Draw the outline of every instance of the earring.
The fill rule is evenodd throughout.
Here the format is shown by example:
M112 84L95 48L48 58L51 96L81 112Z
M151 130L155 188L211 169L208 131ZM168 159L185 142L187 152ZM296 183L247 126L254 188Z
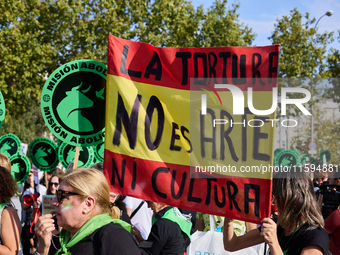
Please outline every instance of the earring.
M83 213L86 214L88 212L85 210L83 210Z

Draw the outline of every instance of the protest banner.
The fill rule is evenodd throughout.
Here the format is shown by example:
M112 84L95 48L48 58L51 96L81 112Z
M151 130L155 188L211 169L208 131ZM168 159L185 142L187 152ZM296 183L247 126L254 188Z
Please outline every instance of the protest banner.
M43 215L51 213L51 214L56 210L55 206L52 205L52 202L55 197L55 195L43 195L42 198L42 213Z
M44 84L41 97L41 108L43 117L46 124L49 129L57 138L70 145L83 147L95 145L104 141L105 129L105 94L106 75L107 69L105 65L99 62L91 60L77 60L65 64L61 66L52 73Z
M12 134L6 134L0 137L0 152L4 154L8 157L10 157L18 153L20 153L21 149L21 142L19 138L16 135Z
M275 109L262 115L257 113L257 109L266 110L272 108L271 96L277 86L278 62L279 46L255 47L174 48L157 48L145 43L133 42L109 35L105 142L104 163L104 173L111 186L111 190L121 194L172 205L177 207L259 223L262 218L269 216L270 212L274 130L274 125L268 120L275 119ZM232 108L241 101L239 95L233 102L231 90L241 90L241 96L253 98L254 106L250 105L249 100L240 109ZM230 87L228 91L224 88L214 88L215 84L228 84L237 88ZM206 94L211 96L211 100L203 100ZM219 103L210 105L217 96ZM214 125L219 121L226 125ZM249 92L249 86L254 90Z
M4 121L5 117L5 102L2 94L0 90L0 129Z
M21 149L20 153L24 155L28 154L27 153L28 148L28 144L24 143L21 142Z
M59 162L57 154L57 145L51 140L47 138L43 137L40 137L35 139L30 143L29 148L29 156L32 161L32 163L40 170L45 171L47 172L52 171L55 169Z
M81 147L70 145L66 143L62 143L59 148L58 151L58 158L60 162L64 168L68 168L68 167L71 161L75 164L72 164L72 169L79 167L87 168L94 164L94 153L93 148L92 146L86 147ZM77 164L76 165L75 158L78 154ZM79 148L79 152L77 154L76 152L77 148Z
M22 154L19 153L12 155L9 159L11 163L11 173L13 177L16 181L18 185L20 185L25 182L30 172L31 168L31 164L27 156L26 156Z
M95 146L93 146L93 147L95 158L96 161L103 162L104 160L104 148L105 146L104 142L99 144Z

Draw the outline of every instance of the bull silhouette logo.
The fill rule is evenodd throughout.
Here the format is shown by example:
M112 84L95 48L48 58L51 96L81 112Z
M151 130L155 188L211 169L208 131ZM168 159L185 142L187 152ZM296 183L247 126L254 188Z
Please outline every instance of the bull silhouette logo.
M78 130L81 132L90 132L94 130L94 128L92 124L87 118L82 115L82 110L86 108L90 108L94 106L94 102L90 98L85 95L91 89L91 85L86 89L80 90L82 86L83 82L81 82L79 86L73 87L70 91L66 91L66 97L62 100L60 102L57 107L57 111L60 113L59 118L63 121L65 125L74 130Z
M8 141L6 141L2 146L0 149L0 152L4 154L8 157L12 156L10 155L12 154L8 152L15 146L15 143L14 142L12 143Z
M104 155L104 151L105 147L103 142L100 146L100 148L98 150L98 154L102 156Z
M16 178L16 175L20 174L21 170L20 171L21 166L20 168L20 163L16 162L18 163L14 163L11 167L11 170L12 172L15 176Z
M67 154L66 162L74 161L75 157L76 148L74 147L70 149ZM78 165L76 166L80 167L84 166L86 162L84 162L82 161L84 157L84 149L82 148L80 148L79 154Z
M41 165L44 166L48 166L49 164L44 158L50 154L51 152L51 150L46 152L46 148L43 148L42 146L40 147L39 147L34 155L35 160Z
M11 163L11 173L18 185L22 184L27 178L29 174L29 170L31 169L31 165L30 161L27 156L18 153L10 157L9 159Z

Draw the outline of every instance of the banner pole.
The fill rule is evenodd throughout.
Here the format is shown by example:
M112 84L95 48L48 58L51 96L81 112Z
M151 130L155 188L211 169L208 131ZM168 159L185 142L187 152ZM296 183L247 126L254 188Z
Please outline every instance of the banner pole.
M79 156L80 148L81 147L77 146L76 149L74 162L73 169L76 169L77 168Z
M48 188L49 183L47 175L47 172L44 172L45 182L46 187Z

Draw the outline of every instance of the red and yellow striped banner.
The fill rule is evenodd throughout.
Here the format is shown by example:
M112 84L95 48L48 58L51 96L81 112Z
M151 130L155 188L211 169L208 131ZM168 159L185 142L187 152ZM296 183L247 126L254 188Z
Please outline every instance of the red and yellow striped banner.
M268 216L270 212L273 147L275 121L275 112L262 116L257 116L249 111L247 99L249 92L246 88L251 87L254 108L264 110L271 108L272 88L277 86L278 58L279 46L251 47L177 48L159 48L146 44L120 39L111 35L109 37L105 145L104 172L114 192L171 205L182 208L259 223L261 219ZM233 97L230 91L223 89L213 89L216 83L237 85L244 97L244 115L233 114ZM202 114L202 94L207 94L207 114ZM224 122L214 126L215 121Z

